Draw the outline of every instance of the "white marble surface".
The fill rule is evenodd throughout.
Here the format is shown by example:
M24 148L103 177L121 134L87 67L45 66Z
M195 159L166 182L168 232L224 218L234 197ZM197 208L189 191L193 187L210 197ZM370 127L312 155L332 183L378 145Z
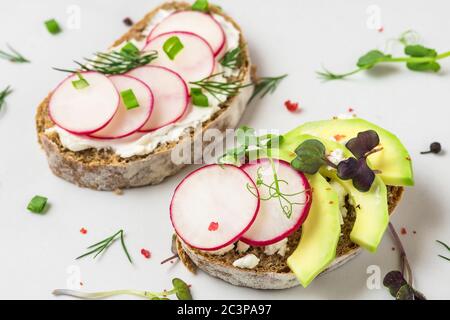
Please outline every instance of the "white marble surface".
M376 254L365 253L340 269L318 279L308 289L298 288L281 291L259 291L235 287L201 273L194 276L179 264L161 266L158 262L170 255L170 237L172 232L168 216L168 202L175 185L191 168L157 186L128 191L122 196L77 188L53 176L47 167L45 156L36 143L34 116L36 106L63 76L50 68L71 66L71 61L105 48L127 30L121 20L128 15L136 21L160 2L155 0L114 1L88 0L3 1L0 13L0 48L9 43L33 61L29 65L15 65L0 60L0 88L10 84L15 90L0 116L0 246L2 252L0 266L1 298L52 299L51 290L67 286L71 266L79 267L84 290L92 291L119 288L158 290L169 287L171 277L178 276L191 283L195 298L229 299L391 299L385 288L369 290L366 285L368 266L378 265L383 275L398 266L397 253L391 250L393 243L387 234ZM366 1L229 0L217 2L242 25L261 75L290 74L275 94L253 104L241 122L257 128L287 130L305 121L323 119L345 112L351 106L359 115L397 133L412 154L416 177L416 186L408 190L393 219L397 228L406 227L409 234L402 236L416 279L416 286L430 298L450 298L450 264L436 257L445 250L435 243L435 238L450 242L450 209L448 156L419 155L433 140L439 140L445 148L450 146L449 106L450 92L450 61L442 61L442 72L436 75L413 73L401 66L379 69L342 81L323 83L316 78L315 72L323 64L336 72L351 69L357 58L366 51L375 47L384 48L386 40L412 28L420 32L425 42L441 51L450 50L447 32L450 28L448 16L450 5L447 1ZM126 229L126 239L136 264L129 265L118 243L100 259L75 261L74 257L84 252L86 246L121 228ZM47 214L41 216L28 213L25 206L35 193L49 196L51 207ZM369 5L378 5L384 33L367 27ZM65 32L55 37L48 34L42 22L49 18L56 18L64 24ZM66 25L72 4L81 9L81 29L69 30ZM291 115L282 105L286 99L298 100L304 112ZM144 259L139 252L144 247L153 252L150 260ZM88 235L80 235L80 227L88 228Z

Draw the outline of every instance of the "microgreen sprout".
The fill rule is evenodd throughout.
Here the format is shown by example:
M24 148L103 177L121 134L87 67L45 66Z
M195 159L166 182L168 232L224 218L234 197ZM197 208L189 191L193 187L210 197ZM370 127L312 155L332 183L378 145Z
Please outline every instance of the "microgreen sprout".
M69 296L84 299L102 299L111 297L119 295L130 295L144 298L152 300L170 300L168 297L175 295L179 300L192 300L192 297L189 286L182 280L178 278L174 278L172 281L173 288L169 290L165 290L161 292L140 291L136 290L118 290L98 292L89 293L73 290L61 289L57 289L52 292L54 296Z
M283 184L287 185L289 184L286 180L280 179L278 177L273 159L269 158L270 163L273 176L273 181L269 185L264 181L262 172L260 172L264 169L261 165L257 170L256 185L259 190L263 188L267 189L268 195L264 196L258 193L254 186L247 183L247 190L262 201L267 201L273 199L277 199L282 210L286 217L290 219L292 215L293 211L293 207L296 205L303 205L310 201L308 194L305 203L292 202L289 198L296 196L305 192L305 190L295 193L285 193L281 191L280 185Z
M392 223L389 223L389 229L397 248L400 253L400 265L401 263L400 271L397 270L387 273L383 281L383 285L389 289L391 295L398 300L426 300L426 297L421 293L413 288L413 276L411 267L407 258L406 252L396 231Z
M346 73L337 73L331 72L325 68L317 73L320 78L324 80L330 80L343 79L360 72L371 69L377 65L389 63L405 63L407 68L412 71L425 72L429 71L434 72L438 72L441 67L437 61L450 57L450 51L438 54L436 50L431 48L426 47L420 44L412 43L417 40L417 36L413 31L408 31L404 33L396 40L404 46L404 56L397 57L379 50L372 50L361 56L356 63L356 69Z

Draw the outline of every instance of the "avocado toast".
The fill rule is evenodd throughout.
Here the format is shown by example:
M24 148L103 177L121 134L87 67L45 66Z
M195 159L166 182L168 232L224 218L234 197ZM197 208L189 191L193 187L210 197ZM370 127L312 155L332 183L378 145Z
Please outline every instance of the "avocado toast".
M254 241L256 234L267 234L277 227L273 219L264 224L270 214L267 208L278 213L281 227L287 229L286 224L296 216L284 217L288 202L281 203L280 199L287 199L296 193L286 191L283 187L275 188L276 184L265 181L268 176L249 174L259 189L260 208L255 222L235 238L233 243L214 250L207 250L191 244L191 240L183 230L183 224L172 221L178 238L177 242L179 255L190 271L199 268L214 276L236 285L260 289L280 289L292 287L301 284L306 288L317 275L337 268L364 250L375 253L389 222L389 216L399 203L405 187L414 185L411 160L407 151L395 135L365 120L354 118L350 119L337 119L307 123L277 138L278 147L262 148L257 155L259 166L263 161L290 165L290 169L299 172L306 177L309 183L299 193L311 191L311 198L295 202L293 207L308 212L306 218L283 238L277 237L260 245ZM295 182L295 178L280 170L278 165L272 167L274 175L273 181L285 186ZM227 229L226 221L220 224L220 216L207 217L219 226ZM205 231L203 244L220 235ZM326 160L317 161L317 154L325 154ZM227 193L228 202L233 200L233 194ZM270 198L264 195L264 188L268 188ZM281 204L281 209L270 203L275 201ZM241 196L236 194L236 201Z

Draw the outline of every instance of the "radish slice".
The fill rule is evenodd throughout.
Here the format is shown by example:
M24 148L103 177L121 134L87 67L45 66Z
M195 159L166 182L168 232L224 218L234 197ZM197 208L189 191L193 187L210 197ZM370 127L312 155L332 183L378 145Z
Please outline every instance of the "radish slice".
M172 14L166 18L154 28L148 37L146 42L150 42L151 40L164 33L179 31L190 32L198 35L205 39L209 43L213 50L215 56L220 54L226 43L225 32L218 22L209 14L197 11L180 11Z
M153 109L153 103L154 101L151 89L142 81L133 77L125 75L116 75L109 77L119 92L126 90L131 89L135 95L140 106L129 110L128 110L121 98L120 101L119 108L110 123L102 129L90 135L91 137L101 139L116 139L126 137L138 131L149 119Z
M78 75L72 75L61 82L52 94L49 104L49 113L50 117L55 124L69 132L76 134L89 134L98 131L103 128L111 121L117 110L119 103L119 94L112 82L107 77L100 73L94 72L81 72L82 77L88 82L89 86L82 89L76 89L71 82L79 79Z
M293 169L290 164L284 161L274 159L273 163L279 182L279 188L288 201L283 200L280 205L278 196L270 198L269 190L273 194L275 190L262 185L258 187L261 199L260 209L256 220L248 231L244 234L240 240L252 246L263 246L276 243L289 236L299 228L306 218L309 212L312 198L310 185L304 174ZM255 162L248 164L242 166L242 169L250 175L254 181L258 181L258 173L266 185L276 187L272 184L274 181L274 175L272 164L269 159L262 159ZM289 208L289 202L292 203L292 210L286 210L291 212L289 219L281 205L287 206L285 210Z
M186 111L189 103L189 97L187 85L179 75L172 71L162 67L154 66L144 66L135 69L127 73L129 75L141 80L152 89L154 100L154 105L151 117L139 131L144 132L150 132L175 122L181 118Z
M181 239L189 245L200 250L213 251L227 246L238 240L243 233L249 228L254 221L259 209L259 198L247 190L247 186L257 188L251 178L241 169L232 165L208 165L197 170L188 175L178 186L175 191L170 206L171 221L176 232Z
M187 32L168 32L160 35L151 40L145 47L144 51L158 51L158 57L151 63L154 65L166 67L178 73L187 83L200 80L207 77L213 73L215 66L214 52L208 43L202 38L195 34ZM164 44L170 37L178 37L183 45L185 47L175 56L174 61L170 59L163 49Z

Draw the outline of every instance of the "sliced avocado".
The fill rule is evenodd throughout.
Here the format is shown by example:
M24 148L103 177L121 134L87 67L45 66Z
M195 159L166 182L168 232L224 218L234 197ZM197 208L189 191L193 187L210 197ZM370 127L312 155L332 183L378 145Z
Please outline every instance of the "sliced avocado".
M333 189L329 183L319 174L307 175L308 180L313 190L312 203L308 216L302 227L302 232L301 239L296 249L293 253L287 260L288 265L294 273L303 287L307 287L317 275L321 273L335 258L336 254L336 250L341 231L340 218L340 212L337 193ZM271 149L269 153L272 157L290 162L297 156L291 151L283 148L281 149Z
M354 205L356 213L356 218L354 226L350 235L352 241L371 252L375 252L389 223L389 219L387 199L387 189L381 178L377 175L369 192L360 192L355 188L350 180L344 181L338 178L334 169L324 166L320 171L321 175L339 182L346 189ZM300 135L295 137L295 142L289 138L288 143L284 143L280 146L284 154L292 154L298 145L307 140L312 139L316 139L322 142L325 146L328 154L337 149L342 149L345 158L352 157L351 152L341 144L333 141L316 137L309 135Z
M284 135L285 142L295 141L297 135L308 134L332 141L333 138L337 137L343 139L338 142L345 142L352 138L356 137L359 132L369 130L373 130L378 133L383 150L368 156L373 169L381 170L381 174L379 175L385 184L395 186L410 186L414 185L412 166L411 159L407 150L396 136L388 131L373 124L365 120L357 118L351 119L337 119L313 122L306 123L300 126Z
M309 214L306 220L302 226L302 233L300 242L295 250L287 260L287 264L294 273L303 287L307 287L315 277L321 273L335 258L336 254L336 250L341 231L340 220L340 212L337 193L333 190L328 182L319 174L308 175L308 180L313 190L313 199Z

